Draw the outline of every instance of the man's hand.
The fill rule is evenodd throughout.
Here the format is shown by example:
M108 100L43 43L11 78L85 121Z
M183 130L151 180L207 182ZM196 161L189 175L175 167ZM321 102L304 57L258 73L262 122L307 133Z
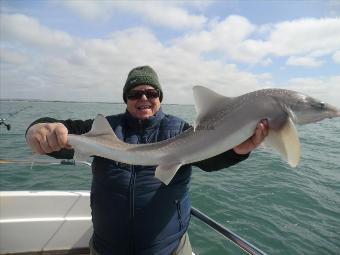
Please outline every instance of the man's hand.
M254 149L258 147L263 141L268 134L268 128L269 128L267 120L261 120L263 121L259 122L256 128L254 135L247 140L241 144L233 148L234 152L238 154L246 154L250 152Z
M61 123L40 123L32 126L28 129L26 136L26 141L33 151L42 154L50 153L54 151L58 151L63 148L71 149L71 146L67 142L67 138L68 132L67 128Z

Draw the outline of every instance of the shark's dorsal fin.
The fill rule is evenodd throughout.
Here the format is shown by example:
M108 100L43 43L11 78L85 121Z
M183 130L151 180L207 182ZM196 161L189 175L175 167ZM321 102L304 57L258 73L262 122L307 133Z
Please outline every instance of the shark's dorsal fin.
M94 140L92 141L98 143L104 146L117 144L121 145L125 143L119 139L115 134L107 119L102 115L98 114L93 122L91 130L87 133L84 134L80 136L84 136L89 138ZM74 159L77 160L82 161L86 161L92 154L82 148L77 147L79 148L74 148L75 152L74 155Z
M197 113L196 121L194 126L196 127L204 117L210 114L210 113L218 111L221 107L221 104L224 105L228 103L230 100L231 102L233 98L229 98L221 95L205 87L201 86L194 86L193 88L193 92L195 104L195 108Z
M103 115L99 114L98 114L93 122L91 130L87 133L85 134L88 136L93 136L106 135L110 135L114 134L115 135L108 121L107 120Z
M286 123L278 130L273 129L269 129L268 135L265 140L265 144L267 144L274 148L289 164L290 166L295 167L297 166L300 160L300 144L297 131L292 120L288 117Z
M124 142L119 139L114 132L111 126L105 116L98 114L93 122L91 130L87 133L82 135L84 136L91 137L96 137L96 140L99 142L115 144L124 144Z

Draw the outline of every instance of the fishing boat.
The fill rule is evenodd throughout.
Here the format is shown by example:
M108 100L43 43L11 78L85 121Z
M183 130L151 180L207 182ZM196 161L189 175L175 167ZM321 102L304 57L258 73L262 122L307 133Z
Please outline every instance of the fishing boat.
M93 231L92 227L90 205L90 191L0 191L0 254L40 255L89 254L88 244ZM191 214L209 226L249 254L261 255L265 253L239 236L201 212L197 208L191 207ZM75 164L75 161L63 161L52 162L48 164ZM12 161L12 163L24 163L24 161ZM83 164L89 165L89 162L79 162Z

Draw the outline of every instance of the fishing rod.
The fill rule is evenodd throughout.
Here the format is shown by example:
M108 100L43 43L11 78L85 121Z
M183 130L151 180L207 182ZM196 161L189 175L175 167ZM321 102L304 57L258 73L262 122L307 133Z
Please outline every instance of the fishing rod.
M14 112L9 113L5 113L9 116L7 117L11 117L29 108L32 108L32 106L28 106L23 108L22 108ZM4 118L0 118L0 126L3 126L1 125L5 126L8 131L11 129L11 125L8 123L6 123L6 119Z
M219 233L228 240L229 240L242 250L251 255L266 255L266 253L261 250L224 226L209 217L194 207L191 207L191 215L195 217L199 220L207 225ZM38 160L28 159L24 160L12 159L0 159L0 164L30 164L35 163L33 164L50 165L78 165L76 164L86 165L87 167L91 167L92 163L85 161L77 161L72 159L52 160Z
M26 159L0 159L0 165L3 164L17 164L44 165L85 165L89 167L91 167L91 163L86 161L77 161L72 159L52 160L44 160Z
M7 119L0 118L0 126L3 125L5 126L8 131L11 129L11 125L5 122L6 120Z

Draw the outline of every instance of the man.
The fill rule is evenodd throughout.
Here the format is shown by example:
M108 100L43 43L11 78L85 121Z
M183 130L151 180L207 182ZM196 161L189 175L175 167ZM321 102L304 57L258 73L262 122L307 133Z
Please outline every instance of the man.
M129 165L95 156L92 165L91 207L94 231L90 245L92 254L118 255L131 254L149 255L154 254L161 255L180 254L187 255L191 254L191 248L188 236L186 232L189 224L190 214L190 203L188 193L191 174L191 165L182 166L167 187L154 177L155 167ZM163 92L156 73L150 66L142 66L132 69L128 75L123 91L123 98L127 106L126 112L121 114L108 116L107 119L118 138L131 144L157 142L176 136L190 127L188 123L174 116L164 114L161 108L161 102L163 98ZM93 120L71 120L61 121L49 118L43 118L34 122L28 130L26 136L27 143L36 152L60 158L73 158L73 151L67 143L67 133L80 134L88 132L91 128ZM247 158L250 151L258 146L267 134L268 124L264 121L259 123L253 137L231 150L206 160L192 164L206 171L215 171L231 166Z

